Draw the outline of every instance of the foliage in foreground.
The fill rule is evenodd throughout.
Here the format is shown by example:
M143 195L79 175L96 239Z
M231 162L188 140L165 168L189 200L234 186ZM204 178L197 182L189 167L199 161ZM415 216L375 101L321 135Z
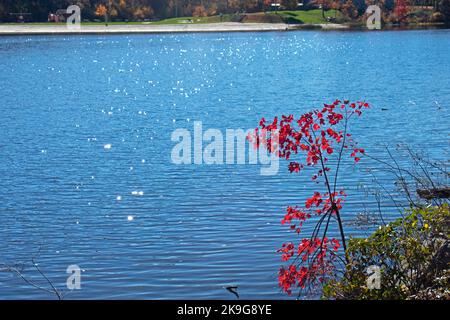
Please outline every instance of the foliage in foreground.
M337 267L342 259L338 253L340 246L345 253L347 248L346 239L341 217L341 212L346 195L345 191L338 182L340 169L344 162L344 157L350 156L357 164L365 152L353 138L348 129L351 120L362 115L363 111L369 108L369 104L363 101L352 103L348 100L336 100L330 104L324 104L323 108L310 111L297 118L292 115L282 115L281 120L276 117L271 121L261 120L260 125L249 139L257 147L263 146L270 153L282 159L289 161L289 170L292 174L313 170L311 180L321 187L315 190L312 196L306 199L303 206L289 206L281 223L289 225L290 229L302 237L300 241L284 243L279 250L283 262L289 262L288 266L282 266L279 271L279 286L290 296L294 290L313 292L329 279L335 277ZM341 239L329 238L328 234L336 221ZM313 219L313 231L304 235L302 231L305 224Z
M323 294L324 298L333 299L450 299L450 273L449 269L450 255L448 233L450 222L450 216L448 203L438 207L434 207L411 210L408 215L380 228L367 239L353 238L348 242L348 256L349 260L344 277L340 280L331 280L324 288ZM381 275L380 289L369 289L367 281L368 277L367 271L370 266L379 266Z

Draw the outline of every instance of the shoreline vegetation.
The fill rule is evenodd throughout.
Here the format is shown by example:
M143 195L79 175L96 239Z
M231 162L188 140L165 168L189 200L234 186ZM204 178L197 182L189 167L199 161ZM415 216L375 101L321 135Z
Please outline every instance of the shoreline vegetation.
M42 35L65 34L94 34L167 33L228 32L252 32L310 30L368 30L363 21L349 21L341 11L334 9L327 10L313 9L309 10L281 11L277 12L261 12L246 14L231 14L195 17L186 17L170 18L153 21L120 21L114 20L106 23L97 19L93 21L82 21L80 29L68 29L65 22L16 22L0 23L0 35ZM447 28L446 24L442 22L424 22L415 21L406 23L385 22L380 30L439 28Z

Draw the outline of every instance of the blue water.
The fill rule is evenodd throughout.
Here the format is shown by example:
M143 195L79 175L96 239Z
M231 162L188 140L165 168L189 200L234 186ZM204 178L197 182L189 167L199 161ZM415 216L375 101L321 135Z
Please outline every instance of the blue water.
M48 278L63 291L65 287L67 265L77 264L82 268L81 290L72 291L66 299L130 298L134 299L235 298L222 287L237 284L242 299L286 299L277 286L277 270L282 263L275 251L284 242L295 239L279 222L287 205L300 205L315 188L306 175L289 175L284 161L277 176L261 176L259 165L176 165L171 162L171 133L178 128L193 130L194 121L203 121L203 129L254 128L261 118L290 113L300 114L336 98L369 101L374 107L352 126L352 131L366 151L387 160L382 144L407 143L440 160L448 160L450 90L450 30L426 31L354 32L315 32L155 35L2 37L0 41L0 91L1 95L0 148L0 264L25 264L24 276L40 286L49 286L31 265L32 257ZM371 185L371 176L351 165L344 170L340 185L347 188L349 195L343 214L348 234L366 236L370 230L353 226L352 221L358 212L375 209L375 202L365 198L361 187ZM0 273L0 299L55 298L51 294L34 288L15 275L4 271ZM399 214L386 204L384 213L389 220ZM380 176L387 189L392 187L394 181L387 176ZM370 165L370 161L363 159L360 168ZM143 195L132 195L133 191L142 191ZM403 157L398 157L400 163L408 161Z

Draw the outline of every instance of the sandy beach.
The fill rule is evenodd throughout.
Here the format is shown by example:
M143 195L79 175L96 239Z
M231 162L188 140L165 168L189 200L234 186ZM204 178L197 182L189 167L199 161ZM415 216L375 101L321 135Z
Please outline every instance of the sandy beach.
M330 29L346 29L346 26L335 24L309 25L291 25L279 23L243 23L227 22L225 23L195 24L163 25L148 24L134 25L111 25L107 26L101 25L84 25L79 29L70 29L63 25L29 25L25 24L21 25L0 25L0 35L41 35L64 34L115 34L138 33L178 33L201 32L244 32L267 31L284 31L313 28Z

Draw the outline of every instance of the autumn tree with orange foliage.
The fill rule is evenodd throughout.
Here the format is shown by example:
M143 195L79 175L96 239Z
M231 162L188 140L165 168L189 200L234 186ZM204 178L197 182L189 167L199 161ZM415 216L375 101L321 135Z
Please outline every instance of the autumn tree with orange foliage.
M195 17L205 17L207 16L207 12L204 6L202 5L197 5L199 6L195 6L192 15Z
M107 9L105 5L101 4L100 4L96 6L95 15L98 16L106 16L107 12Z
M143 6L135 9L133 13L133 17L136 19L141 20L147 19L153 16L154 14L152 7L148 6Z

